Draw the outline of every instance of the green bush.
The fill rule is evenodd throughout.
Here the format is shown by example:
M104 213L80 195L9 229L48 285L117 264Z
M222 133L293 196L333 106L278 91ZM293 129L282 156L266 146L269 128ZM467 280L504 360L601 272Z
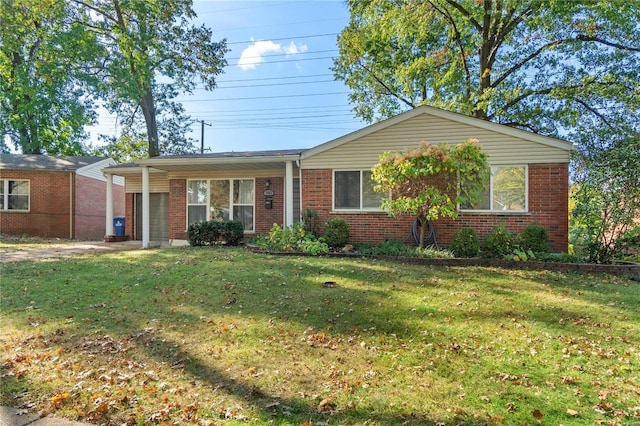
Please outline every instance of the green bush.
M294 251L306 253L310 253L315 255L328 252L328 245L315 237L312 233L306 230L304 223L297 223L283 229L278 224L274 224L267 236L259 236L254 239L254 243L259 247L265 250L282 251Z
M237 245L242 241L244 234L244 229L243 224L239 221L217 221L207 221L195 222L188 227L188 241L191 246L202 246L220 244L224 243L228 245Z
M414 256L417 257L429 259L447 259L456 258L453 252L449 250L437 249L433 247L427 247L423 248L415 247L414 250Z
M501 258L512 253L515 248L516 244L514 244L515 240L514 235L503 225L498 225L488 235L484 245L484 256L491 258Z
M311 232L315 236L319 236L319 215L317 211L310 208L307 208L303 214L302 219L304 224L304 228L309 232Z
M449 249L457 257L474 257L478 255L480 246L477 235L474 229L466 227L463 227L454 233Z
M345 220L336 218L331 218L325 223L324 229L323 240L327 243L329 247L336 248L340 248L344 246L348 243L349 239L349 225Z
M375 254L379 255L394 256L413 256L414 250L402 242L397 240L385 240L375 247Z
M549 251L549 234L547 229L538 225L527 225L520 235L520 248L525 251L531 251L535 253L545 253Z

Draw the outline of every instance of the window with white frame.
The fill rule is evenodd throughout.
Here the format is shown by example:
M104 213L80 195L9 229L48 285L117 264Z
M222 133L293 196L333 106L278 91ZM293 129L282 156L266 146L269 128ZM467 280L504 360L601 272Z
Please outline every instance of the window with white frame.
M479 201L472 205L468 203L460 204L460 211L481 211L504 212L526 212L528 208L527 189L528 185L527 170L527 166L492 166L490 175Z
M382 202L386 198L385 194L374 191L375 182L372 178L372 174L370 170L353 170L343 171L335 170L334 175L333 198L334 210L351 210L380 211Z
M187 225L198 221L215 220L237 220L243 223L244 230L250 232L254 230L255 192L255 184L253 179L213 179L209 180L190 180L187 184Z
M5 211L29 211L30 205L30 184L29 180L18 180L0 179L0 210Z

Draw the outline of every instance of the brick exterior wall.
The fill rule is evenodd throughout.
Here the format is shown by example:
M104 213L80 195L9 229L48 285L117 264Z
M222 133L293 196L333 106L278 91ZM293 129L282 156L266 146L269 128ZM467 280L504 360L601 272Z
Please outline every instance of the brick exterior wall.
M0 233L11 235L20 235L24 234L46 238L57 238L85 240L100 240L104 238L106 217L106 183L70 172L50 171L10 171L2 170L0 174L0 179L26 179L30 181L30 212L20 212L4 211L0 212ZM124 214L124 187L115 184L113 188L114 202L114 211ZM73 206L70 208L70 178L73 189ZM70 224L70 212L73 212L73 224Z
M269 178L255 178L255 233L245 233L246 236L250 237L254 235L268 233L274 223L282 224L284 215L284 179L281 177L273 177ZM184 179L172 179L169 183L170 190L169 203L169 239L187 239L186 231L187 211L186 207L187 195L187 181ZM264 191L267 189L266 184L267 179L271 182L269 188L274 192L272 208L268 210L265 206L265 200ZM133 208L127 210L127 224L130 223L129 217L133 218ZM133 204L133 198L129 201Z
M548 229L551 247L554 251L566 252L568 243L568 195L569 191L568 172L568 163L560 164L531 164L528 168L529 179L528 194L529 212L512 214L484 214L472 213L460 214L456 220L442 219L434 223L438 244L442 247L447 247L453 234L459 229L466 226L475 228L481 243L496 225L503 224L512 231L520 231L529 224L541 225ZM367 242L376 244L386 239L393 239L413 243L410 231L414 217L403 215L393 219L385 213L332 213L332 172L329 168L322 170L303 170L302 175L303 194L302 195L303 209L310 208L318 211L321 227L330 218L342 218L350 224L350 243Z
M24 234L47 238L73 238L70 226L70 188L69 179L74 180L75 174L67 172L31 171L0 171L0 179L26 179L30 181L30 212L20 212L4 211L0 212L0 233L11 235L20 235Z
M255 235L267 234L275 222L281 226L284 222L284 178L280 177L271 178L255 178L255 209L254 213L255 217ZM264 191L269 189L274 192L271 209L265 208L265 200ZM268 188L266 186L267 179L271 182Z
M187 239L186 231L187 211L186 203L187 199L187 181L184 179L171 179L169 183L169 239Z
M124 206L125 213L125 235L129 237L129 239L134 240L139 237L135 235L135 220L134 222L135 214L135 193L125 193L125 208Z
M105 181L101 181L84 176L76 175L75 194L74 238L80 240L99 240L103 239L105 235L106 217L106 188L107 184ZM114 216L122 216L124 213L124 187L119 185L113 184L113 198Z

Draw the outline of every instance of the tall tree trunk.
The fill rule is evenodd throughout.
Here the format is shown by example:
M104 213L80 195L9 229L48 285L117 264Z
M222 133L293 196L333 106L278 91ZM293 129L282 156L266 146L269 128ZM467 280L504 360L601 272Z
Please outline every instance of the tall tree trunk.
M155 157L160 155L159 151L158 134L155 105L153 93L149 90L147 90L142 99L140 105L142 109L146 124L148 139L149 157Z

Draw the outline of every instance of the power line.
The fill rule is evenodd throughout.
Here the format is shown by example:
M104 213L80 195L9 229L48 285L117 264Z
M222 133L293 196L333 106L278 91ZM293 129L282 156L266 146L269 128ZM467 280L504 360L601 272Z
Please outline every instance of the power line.
M196 99L192 100L186 99L176 99L175 102L210 102L225 101L248 100L266 99L287 98L316 96L338 95L342 95L350 93L348 92L328 92L326 93L312 93L308 94L286 95L265 96L251 97L244 97L212 99Z
M253 56L243 56L239 57L225 58L225 59L229 60L250 59L270 57L276 57L287 56L300 55L313 54L333 52L337 52L337 49L325 49L327 50L308 51L292 53L283 53L269 54Z
M340 33L324 33L326 34L321 34L307 35L290 37L276 38L269 38L268 41L282 41L296 39L315 38L331 36L335 36ZM254 43L257 41L267 41L265 40L250 40L248 41L228 42L225 44L230 45L241 44Z

